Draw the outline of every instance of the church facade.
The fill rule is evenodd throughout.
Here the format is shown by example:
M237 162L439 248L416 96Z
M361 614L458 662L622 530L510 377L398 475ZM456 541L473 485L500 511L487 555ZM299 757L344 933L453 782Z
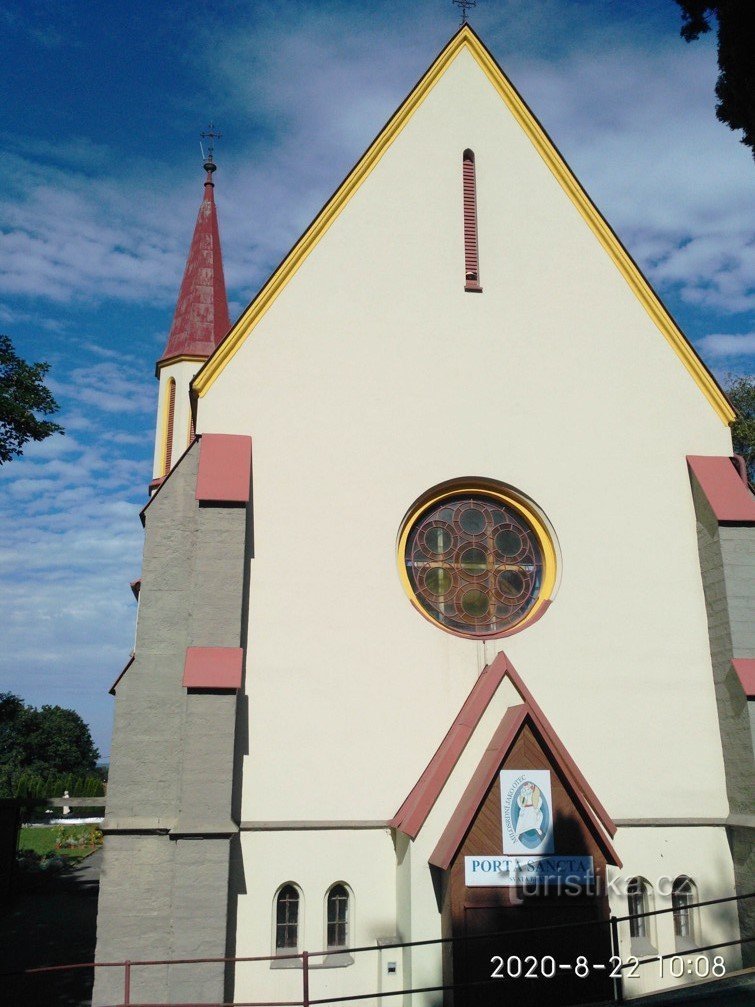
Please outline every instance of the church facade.
M98 925L97 961L271 957L266 962L179 964L134 968L131 997L142 1003L301 1001L303 951L309 952L311 998L421 990L398 998L416 1004L494 1002L506 982L522 1002L584 1002L612 996L617 958L626 998L703 976L700 965L678 978L661 968L664 954L695 962L694 949L711 945L707 969L734 970L748 953L732 943L752 932L753 900L697 908L697 903L752 892L755 500L732 452L727 399L507 77L468 25L452 39L233 327L228 320L210 159L206 188L168 345L158 365L160 393L152 496L143 512L145 543L134 655L118 680ZM117 969L98 969L93 1004L116 1003L123 981ZM537 982L511 974L530 956Z

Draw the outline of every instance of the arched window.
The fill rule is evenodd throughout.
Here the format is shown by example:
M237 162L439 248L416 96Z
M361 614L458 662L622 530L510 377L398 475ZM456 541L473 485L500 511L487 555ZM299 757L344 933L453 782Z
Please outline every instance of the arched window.
M276 898L275 913L275 946L276 952L297 952L299 941L299 920L300 892L292 883L286 883L279 891Z
M477 221L475 158L473 151L466 149L463 154L463 206L464 228L465 280L465 291L482 291L479 280L479 263Z
M348 889L341 883L337 883L330 888L327 895L327 930L326 941L328 950L333 950L347 948L349 941L349 905L350 901Z
M695 943L693 911L692 906L696 901L695 885L688 876L679 876L673 883L671 896L672 900L674 931L677 941Z
M168 383L165 428L164 463L163 468L163 475L166 476L170 472L172 464L172 450L174 426L176 387L175 379L171 378Z
M636 877L629 880L627 887L627 893L630 935L634 939L647 939L649 930L648 922L650 918L641 914L649 912L648 886L644 879Z

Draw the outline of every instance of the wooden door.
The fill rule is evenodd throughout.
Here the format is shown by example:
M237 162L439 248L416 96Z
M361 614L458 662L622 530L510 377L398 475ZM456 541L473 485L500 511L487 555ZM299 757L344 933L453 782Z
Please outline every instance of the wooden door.
M584 821L568 783L532 728L526 724L500 768L551 770L555 850L560 855L593 856L596 882L574 894L559 889L527 891L520 887L466 887L464 867L464 856L496 856L503 853L499 779L497 773L445 877L444 934L455 939L445 957L445 983L454 984L454 993L446 997L446 1007L517 1007L580 1004L611 998L609 910L605 887L605 858L589 823Z

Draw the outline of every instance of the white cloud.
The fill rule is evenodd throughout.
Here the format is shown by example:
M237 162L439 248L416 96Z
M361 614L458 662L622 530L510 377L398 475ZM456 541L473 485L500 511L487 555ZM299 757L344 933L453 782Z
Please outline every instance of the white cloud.
M67 436L32 445L21 458L0 469L0 521L5 529L0 547L0 577L3 583L3 647L0 653L0 690L12 687L30 702L64 702L67 695L75 697L74 705L89 719L104 750L108 742L110 713L105 691L126 659L133 642L134 607L127 581L138 575L142 535L137 512L144 499L148 474L143 463L121 455L116 444L104 449ZM17 684L20 668L23 672L23 688ZM55 444L65 447L65 454L52 449Z
M148 377L145 367L137 363L122 361L108 360L95 364L73 368L65 378L57 377L48 381L49 388L55 395L81 405L91 406L108 413L138 413L153 414L155 409L155 387Z
M0 214L4 220L0 267L0 290L7 295L63 303L81 300L99 301L108 298L130 302L167 303L176 296L198 200L188 201L188 188L175 187L168 171L148 188L135 174L127 177L108 176L93 178L76 169L55 167L12 152L5 157L11 182L0 196Z
M738 334L711 334L704 337L696 343L698 350L704 355L717 358L743 356L755 353L755 332Z
M149 470L146 457L152 445L155 387L150 374L139 361L92 353L91 365L62 359L50 384L61 403L60 420L67 434L27 445L23 456L0 468L0 522L5 530L0 545L0 579L3 585L3 647L0 653L0 691L10 688L30 702L58 702L75 706L91 724L102 751L107 752L110 724L110 705L106 693L133 645L135 606L127 583L139 574L142 532L137 513L145 501Z
M716 66L707 47L679 46L672 40L652 51L624 45L605 52L579 50L558 64L522 61L517 81L590 194L661 293L676 290L685 302L721 313L745 312L755 307L755 215L752 198L752 160L748 151L716 121L711 108Z
M86 136L48 139L29 135L18 136L14 134L0 132L0 141L5 149L10 147L31 158L91 170L105 167L113 158L113 153L110 148L103 144L96 143Z

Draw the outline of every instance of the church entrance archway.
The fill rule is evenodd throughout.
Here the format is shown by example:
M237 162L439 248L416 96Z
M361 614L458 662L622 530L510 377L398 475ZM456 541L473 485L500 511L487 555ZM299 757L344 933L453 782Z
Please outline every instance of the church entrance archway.
M518 1007L578 1004L611 999L613 991L608 899L605 886L606 848L562 768L530 720L526 720L500 763L444 876L443 921L444 936L454 940L445 946L444 982L456 987L446 998L446 1007ZM547 850L548 854L509 853L517 825L524 830L513 842ZM515 827L502 809L502 803L514 807ZM544 838L550 827L551 839Z

